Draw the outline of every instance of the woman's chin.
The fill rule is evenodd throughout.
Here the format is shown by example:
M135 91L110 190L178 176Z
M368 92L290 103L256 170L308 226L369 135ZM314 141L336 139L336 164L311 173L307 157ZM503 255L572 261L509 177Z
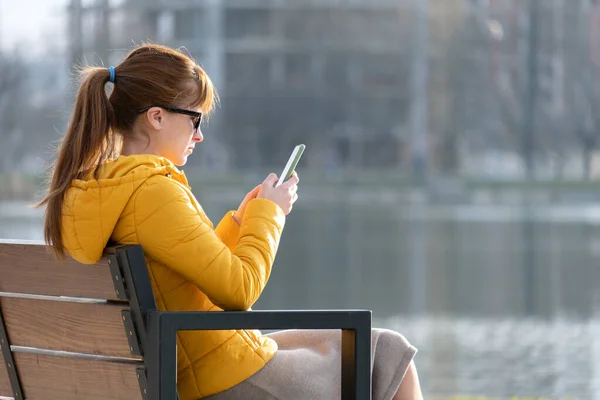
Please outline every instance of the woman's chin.
M193 152L193 150L189 149L187 149L182 153L170 160L173 164L179 167L184 166L187 162L188 158Z
M180 167L184 166L187 162L187 159L189 155L187 152L186 154L182 155L171 161L175 166Z

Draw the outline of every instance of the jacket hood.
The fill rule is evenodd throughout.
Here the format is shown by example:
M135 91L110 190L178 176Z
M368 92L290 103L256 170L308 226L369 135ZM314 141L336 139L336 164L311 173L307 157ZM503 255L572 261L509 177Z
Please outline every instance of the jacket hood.
M95 263L99 261L115 227L124 209L134 193L149 177L156 175L169 176L188 187L188 182L183 172L178 170L168 159L154 155L146 154L142 155L120 156L116 160L105 163L100 167L97 181L91 172L87 173L82 179L75 179L65 194L62 217L62 235L63 243L70 256L82 263Z

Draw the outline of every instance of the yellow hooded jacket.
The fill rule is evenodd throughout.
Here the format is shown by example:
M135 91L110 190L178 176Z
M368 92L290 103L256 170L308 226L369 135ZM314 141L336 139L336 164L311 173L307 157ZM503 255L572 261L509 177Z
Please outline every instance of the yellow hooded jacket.
M157 304L159 310L200 311L248 310L258 298L268 281L285 220L282 210L274 203L265 199L254 199L249 202L240 225L233 220L233 212L229 212L215 229L192 193L184 174L165 158L152 155L124 156L102 165L98 181L90 177L73 181L65 196L62 221L62 234L66 249L73 258L82 263L95 263L100 259L109 240L119 244L140 244L145 254ZM274 355L277 349L276 343L255 330L231 331L188 331L178 333L178 390L182 400L202 398L228 389L248 378L261 369Z

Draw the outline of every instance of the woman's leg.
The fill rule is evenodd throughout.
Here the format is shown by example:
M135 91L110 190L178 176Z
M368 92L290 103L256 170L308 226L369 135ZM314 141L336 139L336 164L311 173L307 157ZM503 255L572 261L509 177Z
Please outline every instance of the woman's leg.
M415 364L411 361L409 366L398 390L392 400L423 400L423 396L421 390L418 376Z

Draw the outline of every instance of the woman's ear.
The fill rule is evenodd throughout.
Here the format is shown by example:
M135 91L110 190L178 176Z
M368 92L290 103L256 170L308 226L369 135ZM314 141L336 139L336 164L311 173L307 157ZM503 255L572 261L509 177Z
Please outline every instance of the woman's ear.
M165 120L165 113L161 108L157 107L151 107L146 113L146 118L149 125L155 130L162 130Z

